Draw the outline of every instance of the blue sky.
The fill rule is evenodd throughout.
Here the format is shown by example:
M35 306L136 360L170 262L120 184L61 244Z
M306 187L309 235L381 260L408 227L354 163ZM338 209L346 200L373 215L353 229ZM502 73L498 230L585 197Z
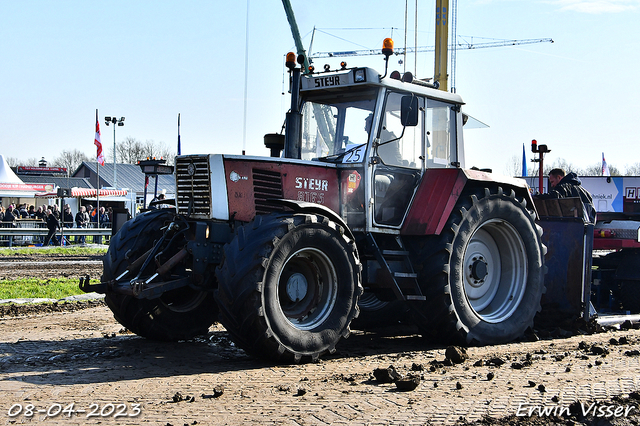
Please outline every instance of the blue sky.
M95 110L99 109L103 144L113 147L113 128L104 126L104 115L126 116L126 126L116 128L116 142L127 137L176 145L177 116L180 112L183 153L241 153L243 147L250 155L268 155L262 141L263 134L280 131L289 102L284 79L284 54L295 47L280 0L252 0L249 5L248 69L246 146L243 142L244 109L246 1L52 1L0 1L0 54L3 60L0 69L0 153L8 157L53 159L63 150L79 149L92 157ZM599 163L604 150L608 163L620 169L640 161L636 132L631 129L639 109L640 81L637 77L640 66L640 0L482 0L458 2L458 34L477 43L501 39L553 38L555 42L508 47L457 51L457 92L467 102L463 110L491 126L487 129L470 130L465 134L467 166L489 167L503 174L534 138L552 148L545 161L562 158L580 168ZM306 47L310 44L312 29L317 28L312 51L332 51L380 48L383 37L394 36L396 47L403 47L405 1L312 1L291 0ZM433 46L435 1L418 0L418 46ZM416 68L410 55L405 66L420 78L433 76L433 53L420 53ZM371 66L383 72L382 56L346 58L350 66ZM414 46L414 1L409 1L408 46ZM317 69L326 62L337 68L340 59L318 59ZM391 68L403 69L392 57Z

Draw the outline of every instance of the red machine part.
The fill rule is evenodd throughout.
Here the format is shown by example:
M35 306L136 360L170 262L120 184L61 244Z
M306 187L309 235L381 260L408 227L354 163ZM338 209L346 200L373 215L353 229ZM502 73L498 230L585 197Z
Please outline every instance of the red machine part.
M594 250L616 250L626 248L640 248L640 221L634 220L607 220L605 212L602 219L597 222L594 228Z
M337 169L329 167L315 166L284 161L277 161L269 162L244 159L226 158L224 162L229 208L229 215L236 220L248 222L254 218L261 208L270 209L269 199L280 198L309 202L324 205L335 212L340 213L339 181Z

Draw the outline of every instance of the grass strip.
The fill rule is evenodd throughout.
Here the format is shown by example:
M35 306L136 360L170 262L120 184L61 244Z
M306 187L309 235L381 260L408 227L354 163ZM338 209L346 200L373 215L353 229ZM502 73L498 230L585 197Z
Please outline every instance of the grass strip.
M0 248L0 257L21 256L27 255L31 256L46 255L102 255L106 253L107 249L105 248L79 247L61 247L39 248L32 247L34 248Z
M76 295L83 294L78 285L79 281L77 278L56 278L46 279L26 278L24 279L0 281L0 299L29 298L40 298L61 299L65 297Z

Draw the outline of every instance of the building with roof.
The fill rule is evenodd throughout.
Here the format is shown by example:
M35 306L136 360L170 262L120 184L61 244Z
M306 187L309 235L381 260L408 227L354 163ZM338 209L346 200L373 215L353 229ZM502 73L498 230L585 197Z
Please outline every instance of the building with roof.
M5 174L10 177L15 176L13 186L28 187L29 191L24 193L11 192L12 198L5 197L7 202L19 203L38 204L46 201L42 198L49 198L48 204L56 203L56 192L58 188L73 189L65 199L65 204L70 204L73 211L77 211L78 206L91 204L95 206L97 201L94 189L114 188L113 175L113 162L100 166L99 183L96 162L83 162L71 175L67 174L67 169L46 167L46 162L43 157L39 167L16 167L17 174L7 166ZM154 198L154 194L165 193L167 198L172 198L175 194L175 181L173 175L158 175L157 180L150 176L147 188L147 199L144 201L145 189L145 175L139 165L119 163L116 166L118 189L126 190L126 195L112 195L106 196L100 195L99 204L116 208L128 208L133 215L139 207L146 206ZM79 194L90 193L93 188L94 195L71 195L71 193ZM1 193L0 200L4 201Z
M136 194L136 199L140 205L142 204L145 188L145 175L139 166L130 164L118 163L116 167L118 189L125 189ZM98 175L97 171L98 163L94 162L83 162L73 174L73 178L85 179L91 184L93 188L114 188L113 175L113 163L107 163L103 166L100 166L99 185L98 184ZM157 175L157 194L164 192L168 198L172 198L175 194L175 179L173 175ZM156 187L155 178L151 177L147 187L147 199L145 205L153 199Z

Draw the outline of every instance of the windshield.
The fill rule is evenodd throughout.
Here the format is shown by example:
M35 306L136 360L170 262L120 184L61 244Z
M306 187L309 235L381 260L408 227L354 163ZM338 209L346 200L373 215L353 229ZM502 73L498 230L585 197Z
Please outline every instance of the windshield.
M336 160L346 151L359 145L366 144L369 138L369 134L366 120L375 109L375 91L367 94L360 94L356 97L345 98L343 92L340 96L309 99L304 103L302 110L303 114L302 159L307 160L335 156Z

